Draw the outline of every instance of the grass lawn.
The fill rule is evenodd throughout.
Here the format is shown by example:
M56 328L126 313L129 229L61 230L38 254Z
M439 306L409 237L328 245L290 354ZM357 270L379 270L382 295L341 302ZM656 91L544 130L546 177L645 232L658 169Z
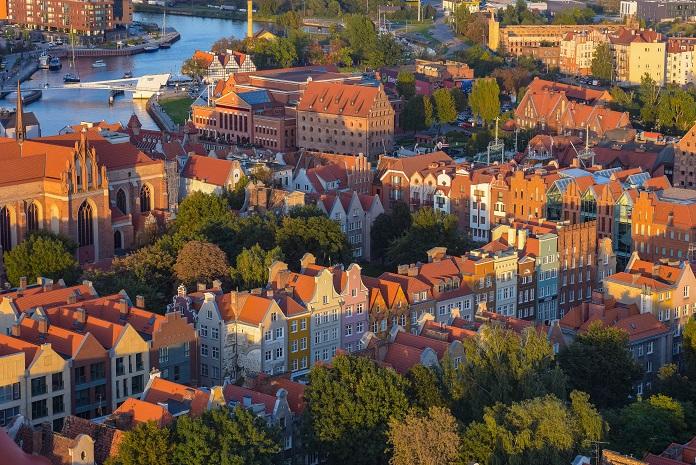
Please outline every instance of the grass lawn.
M175 124L184 124L188 118L192 102L193 104L193 99L186 97L180 97L164 100L160 100L159 103L164 110L172 119Z

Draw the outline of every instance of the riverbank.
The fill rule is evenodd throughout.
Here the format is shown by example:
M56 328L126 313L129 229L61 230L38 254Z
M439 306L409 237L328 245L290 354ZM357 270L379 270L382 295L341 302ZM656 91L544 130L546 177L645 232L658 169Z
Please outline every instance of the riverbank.
M181 37L178 31L172 31L157 39L154 39L144 43L132 46L126 46L119 48L80 48L76 47L74 50L75 57L97 57L128 56L150 52L147 47L154 47L158 48L163 44L172 44L180 40ZM72 55L72 49L66 48L54 48L49 52L52 56L56 56L62 58Z
M224 10L212 9L202 5L179 5L174 7L168 6L166 10L167 15L207 18L220 19L226 19L238 21L245 21L247 18L246 12L242 12L237 10ZM133 4L134 12L163 14L165 8L157 5ZM254 22L265 23L276 23L276 17L263 17L255 13L254 16Z

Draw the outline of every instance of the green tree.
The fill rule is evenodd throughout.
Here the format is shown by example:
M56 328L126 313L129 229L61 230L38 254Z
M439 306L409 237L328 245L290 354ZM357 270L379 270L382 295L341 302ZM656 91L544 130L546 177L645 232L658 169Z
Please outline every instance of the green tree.
M442 382L440 378L440 374L435 368L424 366L419 364L411 368L407 374L408 385L407 394L412 406L425 412L432 407L446 407L448 404L442 389Z
M586 332L579 334L573 343L560 352L558 359L560 366L568 376L572 387L588 393L594 404L601 408L607 408L621 406L627 403L635 382L641 378L641 369L634 360L629 349L628 334L623 330L596 322L591 325ZM597 383L596 379L603 379L602 383ZM605 375L612 372L612 376Z
M490 122L500 115L500 98L499 100L500 91L499 87L495 79L489 78L484 79L479 79L475 81L469 98L469 104L474 115L480 117L486 122Z
M424 96L415 96L408 101L400 115L400 123L402 128L407 131L417 131L425 128L425 121Z
M378 34L375 45L367 54L365 64L372 69L377 69L386 66L394 66L403 62L407 50L390 34Z
M474 461L485 465L507 464L512 465L540 464L553 465L566 465L579 453L588 454L590 442L601 440L606 429L605 424L584 393L574 391L571 395L571 405L567 406L555 396L548 395L510 404L497 403L492 407L486 408L482 421L472 422L465 430L462 442L462 458L465 463Z
M619 110L625 111L631 108L634 104L633 99L633 92L627 92L618 86L614 86L610 89L610 93L614 101L613 103L616 105Z
M387 263L393 266L420 261L425 261L427 257L426 251L435 246L445 246L451 254L457 255L465 252L468 244L464 237L458 232L456 215L444 214L429 207L422 207L413 214L411 226L406 233L393 240L387 250L386 257Z
M670 129L680 134L686 131L693 125L696 120L696 102L692 94L675 86L671 86L660 94L657 111L657 117L660 127Z
M696 380L696 320L692 318L689 319L684 328L682 339L683 360L684 366L683 364L684 373L689 379Z
M181 72L182 74L190 77L195 80L201 80L207 73L207 68L203 62L194 58L190 58L185 60L181 68Z
M423 124L425 128L430 128L434 124L434 120L435 116L432 101L430 96L422 95L423 114L424 116L423 120Z
M613 66L612 61L613 59L609 43L601 43L595 49L591 65L591 69L592 75L599 79L606 81L612 80Z
M161 428L154 422L147 423L138 425L131 430L125 433L124 437L119 446L117 455L106 462L110 465L171 465L170 454L171 450L170 441L170 432L168 428Z
M452 403L452 411L461 421L469 421L479 419L486 408L499 403L507 404L547 394L551 394L564 399L566 384L565 374L556 366L553 350L545 336L532 329L527 330L520 336L512 331L497 327L483 326L476 337L464 341L466 363L460 365L445 377L445 386Z
M403 420L391 419L389 427L389 443L393 448L393 456L390 462L391 465L456 465L460 463L460 440L457 421L445 407L430 407L422 417L418 411L413 410L409 412Z
M638 94L641 105L640 114L641 120L646 125L652 125L655 123L657 116L657 109L660 93L660 86L646 73L641 79L641 83L638 89Z
M314 254L319 263L327 265L332 263L350 260L350 247L345 236L339 224L325 216L305 218L299 218L284 217L276 235L277 243L290 266L294 266L298 264L301 257L307 252Z
M310 382L305 391L306 406L305 413L310 439L314 449L327 459L328 463L347 463L362 465L386 464L388 459L387 442L388 425L391 419L399 420L405 416L408 406L408 401L405 394L406 381L392 370L379 367L371 360L365 357L339 355L333 359L331 366L315 364L310 373Z
M399 94L405 101L409 101L413 96L414 98L416 92L415 81L416 83L414 74L410 72L405 70L400 70L397 76L396 85L397 90Z
M572 25L579 24L592 24L594 19L595 13L591 8L577 8L566 9L557 13L554 17L553 23L556 24Z
M195 192L187 196L180 204L173 226L173 230L177 233L178 238L183 240L190 239L206 239L212 242L216 242L215 237L206 237L202 234L209 228L212 223L224 224L228 224L233 220L233 215L225 198L215 194L209 194L201 192Z
M228 202L229 207L235 210L239 210L243 207L246 197L246 187L249 182L249 178L243 175L235 185L233 189L229 189L225 191L225 196Z
M199 419L184 415L178 418L173 434L174 446L171 456L172 465L270 465L276 462L278 454L281 450L278 439L278 430L270 429L262 419L240 405L232 411L225 407L208 410Z
M433 99L436 118L439 124L451 123L455 121L457 116L457 113L454 99L448 89L441 88L443 89L437 89L433 94Z
M646 400L639 400L608 416L610 427L610 447L623 453L641 457L647 452L660 453L672 442L678 442L686 439L687 427L683 405L671 398L661 394L652 396Z
M343 36L348 44L353 54L355 61L362 64L369 54L375 50L377 42L377 33L374 25L370 19L366 16L357 14L347 15L344 20L345 25Z
M457 87L453 87L450 92L454 100L457 113L465 111L467 107L467 97L465 93L461 89Z
M74 284L81 273L75 255L77 245L69 239L44 231L32 233L23 241L12 249L4 253L4 264L8 280L16 287L19 283L20 277L26 277L29 282L35 282L38 277L50 278L55 281L62 279L68 284Z
M401 235L405 234L411 225L411 215L409 207L406 203L399 201L391 205L391 213L385 213L381 214L376 218L370 231L371 235L372 253L374 258L382 258L387 248L393 240Z
M655 391L680 401L690 401L696 397L696 387L687 376L682 375L679 371L677 365L671 363L663 366L659 369L657 379L654 386ZM683 344L687 343L683 338ZM689 369L687 367L685 371Z
M236 264L231 273L233 282L245 289L249 289L261 287L268 283L268 271L271 264L277 260L283 260L283 254L278 246L268 251L264 250L257 244L256 244L248 249L244 249L237 257Z
M186 285L190 285L199 282L210 284L217 279L225 279L229 274L229 266L225 253L216 245L206 242L193 240L186 243L179 252L175 263L173 269L178 280Z

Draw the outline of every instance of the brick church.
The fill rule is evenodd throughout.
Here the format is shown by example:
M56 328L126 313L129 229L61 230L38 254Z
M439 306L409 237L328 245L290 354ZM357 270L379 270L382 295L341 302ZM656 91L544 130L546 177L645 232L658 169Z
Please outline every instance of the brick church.
M78 258L81 263L96 263L109 260L117 252L131 248L137 243L138 235L154 224L163 222L167 217L171 204L168 194L164 161L151 158L131 144L128 136L114 132L102 132L85 128L73 133L31 139L27 138L23 109L18 86L16 117L16 133L14 138L0 138L0 245L4 251L11 250L33 231L42 229L70 237L78 244Z

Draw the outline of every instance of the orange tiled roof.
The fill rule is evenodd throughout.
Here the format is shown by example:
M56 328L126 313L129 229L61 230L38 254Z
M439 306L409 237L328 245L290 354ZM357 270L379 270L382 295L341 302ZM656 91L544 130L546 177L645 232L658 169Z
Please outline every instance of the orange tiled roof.
M351 84L316 82L312 81L307 86L303 95L297 105L297 111L307 111L344 116L368 117L371 108L382 91L380 87L356 85Z
M62 431L64 436L74 439L81 434L85 434L91 437L95 442L94 447L95 463L102 464L110 457L117 456L119 447L124 437L124 432L120 430L101 424L94 423L89 420L70 415L66 417Z
M421 357L424 349L397 343L391 343L388 346L383 362L389 365L397 372L404 375L412 368L421 362Z
M274 411L277 398L274 396L250 389L232 384L229 384L224 387L223 391L226 402L235 401L242 405L245 397L250 397L253 404L264 404L266 414L272 414Z
M24 317L19 323L22 339L37 345L44 343L50 343L54 350L65 357L74 357L77 353L79 349L88 338L92 338L98 346L99 343L93 335L80 333L49 324L48 329L46 334L41 334L39 327L39 321Z
M172 415L162 406L133 398L127 398L114 412L115 416L123 415L128 417L134 425L151 422L155 422L158 426L163 427L169 425L173 420Z
M40 348L39 346L28 341L22 339L0 334L0 356L11 355L22 351L25 355L25 368L29 368Z
M434 350L437 354L439 359L442 359L445 355L449 347L448 343L441 341L400 331L397 335L394 342L407 346L417 348L422 350L428 347Z
M190 415L196 417L202 415L207 408L209 397L207 393L199 389L190 387L167 380L160 377L155 377L150 384L149 388L145 394L144 400L152 404L165 403L171 400L175 400L180 403L188 404Z
M192 179L201 180L207 183L222 187L226 186L228 181L231 177L234 169L235 162L230 160L220 159L204 156L196 155L190 155L182 172L181 176L187 178Z

